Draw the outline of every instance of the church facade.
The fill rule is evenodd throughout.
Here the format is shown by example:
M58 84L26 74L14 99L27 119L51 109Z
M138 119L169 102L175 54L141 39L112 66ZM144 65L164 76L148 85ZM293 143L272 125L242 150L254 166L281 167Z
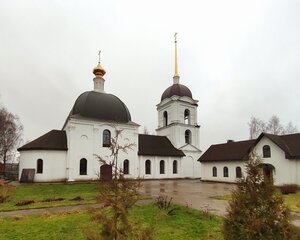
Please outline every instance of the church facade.
M95 75L94 82L94 90L82 93L77 99L61 130L52 130L40 137L26 144L18 149L20 153L19 175L20 181L27 181L26 173L31 172L32 181L37 182L98 180L101 175L101 168L104 164L99 162L97 156L101 156L107 163L111 163L111 152L110 147L112 139L116 136L116 131L122 131L118 141L118 145L134 144L133 148L125 153L120 151L118 157L118 168L123 170L125 177L129 178L162 179L185 178L200 178L201 170L198 160L201 154L199 147L200 143L199 136L199 128L197 116L197 100L193 99L191 91L185 86L179 83L179 76L177 70L177 48L175 40L175 72L172 85L163 92L160 103L157 105L158 121L157 135L151 135L139 134L139 125L132 121L129 109L117 96L104 92L104 77L105 71L100 64L100 61L93 71Z

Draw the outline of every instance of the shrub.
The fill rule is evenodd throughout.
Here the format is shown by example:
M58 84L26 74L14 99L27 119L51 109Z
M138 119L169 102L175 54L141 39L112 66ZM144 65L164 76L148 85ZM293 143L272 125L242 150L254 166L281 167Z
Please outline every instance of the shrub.
M10 195L10 188L7 186L1 186L0 189L0 203L3 203L8 200L8 199Z
M7 183L6 185L3 179L0 179L0 203L3 203L9 199L12 189L12 187L7 185Z
M282 185L278 187L282 194L288 194L295 193L299 190L299 186L296 184L285 184L283 185Z
M284 205L282 196L277 192L271 180L264 178L263 174L260 167L261 159L254 153L250 153L246 166L247 177L238 181L236 189L232 193L232 197L227 210L227 214L224 219L223 230L224 240L246 239L249 240L255 239L272 240L281 240L290 239L291 235L290 214L289 209Z
M158 196L156 199L155 204L160 210L164 210L165 211L167 215L174 215L174 211L177 209L175 207L171 208L172 204L171 206L172 198L168 199L168 197L166 196Z

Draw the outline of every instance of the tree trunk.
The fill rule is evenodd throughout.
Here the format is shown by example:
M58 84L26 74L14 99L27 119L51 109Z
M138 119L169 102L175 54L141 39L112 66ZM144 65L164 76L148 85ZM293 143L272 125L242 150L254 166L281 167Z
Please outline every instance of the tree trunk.
M3 161L4 165L3 164L3 169L4 179L6 176L6 165L7 151L4 151Z

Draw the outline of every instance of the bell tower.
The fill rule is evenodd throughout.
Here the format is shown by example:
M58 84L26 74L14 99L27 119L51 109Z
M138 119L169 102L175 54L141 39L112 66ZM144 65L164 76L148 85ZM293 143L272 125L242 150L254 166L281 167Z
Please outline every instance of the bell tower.
M177 33L175 33L175 69L173 79L173 84L165 90L161 97L161 102L157 104L158 118L158 122L157 135L167 136L172 143L175 147L180 149L188 145L192 146L200 151L199 148L200 144L199 137L199 130L200 126L198 125L197 114L198 101L193 99L192 94L189 88L179 83L180 77L178 73L177 38Z

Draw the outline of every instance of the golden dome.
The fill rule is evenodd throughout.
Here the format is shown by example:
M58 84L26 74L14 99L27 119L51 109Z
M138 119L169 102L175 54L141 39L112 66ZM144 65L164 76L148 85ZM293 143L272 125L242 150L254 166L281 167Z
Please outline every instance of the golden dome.
M106 72L102 66L101 66L99 62L98 64L93 70L94 75L98 78L102 78L105 74Z

